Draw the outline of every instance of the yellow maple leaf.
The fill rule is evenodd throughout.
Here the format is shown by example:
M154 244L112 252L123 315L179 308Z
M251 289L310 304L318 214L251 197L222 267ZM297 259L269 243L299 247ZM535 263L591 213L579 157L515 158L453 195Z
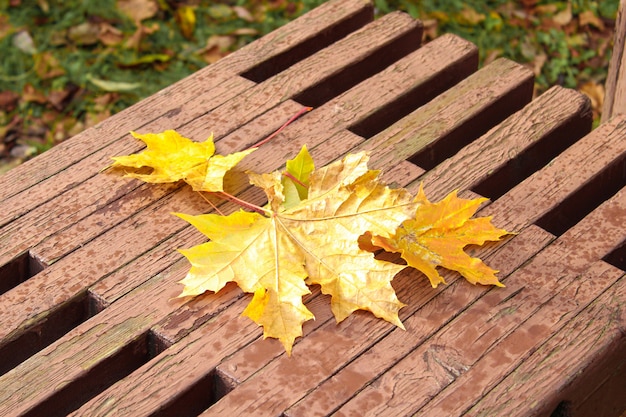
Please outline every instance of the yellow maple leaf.
M281 172L266 174L250 174L251 183L263 189L269 200L264 213L238 211L226 217L213 214L194 216L178 214L182 218L190 222L211 240L201 245L181 251L193 266L181 283L185 286L180 296L194 296L207 290L218 291L229 281L235 281L243 291L255 294L243 313L264 328L264 337L279 338L289 355L295 339L302 335L302 323L314 317L302 302L302 296L310 292L306 284L319 284L323 293L331 295L331 309L339 322L358 309L364 309L403 328L397 312L404 306L397 298L390 281L404 266L378 260L371 253L359 248L358 237L368 231L382 237L391 237L399 225L410 217L417 204L405 189L392 190L378 180L378 172L367 169L367 155L359 152L297 179L308 179L306 198L287 204Z
M145 167L152 168L152 172L145 174L134 172L127 172L126 176L136 178L151 183L165 183L183 180L189 184L195 191L218 192L223 191L223 176L247 155L257 149L255 148L226 155L215 155L215 147L212 134L205 142L195 142L182 136L174 130L168 130L161 133L153 134L139 134L131 132L134 137L143 141L147 145L147 149L138 154L114 157L112 167L122 167L139 169Z
M437 270L437 266L457 271L472 284L494 285L503 287L495 275L498 271L491 269L479 259L470 257L463 249L470 244L481 245L488 241L497 241L510 232L495 228L491 223L491 217L471 218L486 198L479 198L470 200L457 198L457 191L453 191L438 203L430 203L425 195L422 186L415 200L419 205L414 218L404 222L392 238L373 236L372 242L388 251L399 252L409 265L423 272L429 279L434 288L445 282Z

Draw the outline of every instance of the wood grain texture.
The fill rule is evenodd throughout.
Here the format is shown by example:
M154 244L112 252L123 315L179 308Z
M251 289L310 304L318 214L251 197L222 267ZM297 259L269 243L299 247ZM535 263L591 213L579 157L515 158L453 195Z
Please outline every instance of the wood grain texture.
M544 415L553 411L561 401L569 402L572 411L578 415L619 415L626 407L623 396L623 379L617 383L611 380L614 375L623 374L624 346L624 309L626 305L626 279L622 277L574 318L570 320L544 344L470 409L466 415L475 416L506 415L517 416L533 416Z
M626 0L620 0L619 7L615 24L613 50L609 67L609 71L607 76L604 102L602 111L601 122L605 122L615 115L620 114L626 114L626 55L625 51L626 39Z
M485 67L428 103L367 141L361 148L370 150L377 149L379 153L372 161L373 166L391 166L393 160L409 159L421 152L432 161L454 154L453 147L461 147L482 134L517 110L523 107L531 99L532 74L525 68L510 61L500 59ZM422 165L425 169L430 168Z
M496 201L486 211L486 215L499 210L499 206L505 205L509 208L495 219L496 224L505 224L513 230L517 230L523 223L519 220L521 216L528 216L530 211L535 212L531 215L534 222L547 212L546 206L554 207L585 184L593 179L600 172L614 161L624 158L626 150L626 142L620 139L624 137L626 126L626 118L618 117L594 130L562 153L543 169L536 172Z
M556 156L561 151L590 131L592 118L590 105L585 96L573 90L554 87L505 120L418 179L428 191L427 195L434 200L442 198L451 190L458 188L466 188L474 190L480 194L495 199ZM430 190L430 184L437 182L440 190Z
M77 327L60 340L49 346L0 378L1 395L0 410L1 414L8 414L8 410L27 410L35 406L44 399L59 394L65 386L112 357L121 349L145 333L161 318L182 305L186 301L173 299L177 294L176 282L183 278L187 271L187 264L181 260L146 282L90 320ZM203 308L206 315L214 315L229 305L240 296L240 292L235 286L231 286L218 296L206 297L192 308ZM145 303L140 312L135 311L135 306ZM72 354L72 349L85 353L78 355ZM22 394L17 397L11 395L18 391ZM48 363L46 367L41 366L42 362Z
M347 78L355 83L367 77L369 69L379 64L378 51L385 51L389 65L418 47L421 39L421 26L407 15L400 13L392 13L368 25L306 59L295 64L286 70L246 91L207 114L196 118L193 125L180 128L181 133L190 137L203 137L208 134L207 130L214 131L217 136L222 136L284 101L293 98L311 89L329 89L341 91L338 86L333 86L336 77Z

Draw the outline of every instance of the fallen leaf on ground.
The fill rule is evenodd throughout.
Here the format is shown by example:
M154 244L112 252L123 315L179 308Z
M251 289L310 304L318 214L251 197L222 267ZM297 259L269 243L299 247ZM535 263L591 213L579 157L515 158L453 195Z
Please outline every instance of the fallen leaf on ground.
M86 79L101 90L111 92L116 92L131 91L141 87L142 83L132 83L120 81L116 81L99 79L94 77L90 74L87 74Z
M194 8L190 6L180 6L176 11L176 20L180 28L181 32L186 39L192 39L194 32L196 24L196 17Z
M95 44L99 41L100 29L100 25L95 23L89 22L85 22L78 25L69 28L67 34L68 38L73 42L78 45L91 45Z
M158 4L152 0L117 0L117 6L121 12L125 14L136 23L137 23L155 16L158 11Z

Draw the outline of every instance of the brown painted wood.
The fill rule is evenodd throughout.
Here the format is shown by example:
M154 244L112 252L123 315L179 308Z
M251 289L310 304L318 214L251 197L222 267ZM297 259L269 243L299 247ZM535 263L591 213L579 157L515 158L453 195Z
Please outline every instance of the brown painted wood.
M602 122L606 122L613 116L619 114L626 114L626 55L625 51L626 37L626 0L620 0L614 31L614 44L606 82L606 89L601 119Z
M507 224L513 230L523 226L519 216L527 216L529 210L546 213L550 210L543 211L543 206L552 205L565 201L567 197L586 184L592 184L591 189L586 191L592 192L589 198L582 198L572 204L574 209L585 204L603 201L593 196L593 191L600 192L608 185L608 178L598 177L597 173L614 164L619 167L626 157L626 141L622 140L626 132L626 118L619 117L593 131L566 150L557 158L541 170L532 175L495 202L486 211L486 215L496 211L500 205L509 206L505 213L500 214L497 223ZM601 179L599 183L594 187L591 181L595 178ZM540 220L542 215L537 215L534 221ZM549 216L542 223L550 223ZM619 185L620 180L616 178L615 183Z
M572 90L555 86L457 153L423 175L418 181L423 182L432 199L436 200L444 197L448 190L459 188L470 188L480 194L495 200L536 170L548 163L561 151L582 137L591 130L592 117L590 104L586 97ZM431 183L439 183L439 190L430 190Z
M506 291L491 291L473 304L457 318L436 334L343 406L338 415L353 415L358 409L381 415L405 415L423 411L425 416L444 412L450 415L460 415L490 388L485 378L497 378L506 373L507 366L513 368L515 359L521 360L528 350L565 324L561 319L573 317L585 306L623 276L623 272L598 260L623 240L623 230L615 230L614 223L626 221L626 188L569 232L536 256L531 262L504 281L507 286ZM505 373L485 371L489 364L504 368ZM484 360L482 368L476 365L479 360Z
M526 416L550 414L561 402L565 403L574 415L588 415L619 416L626 407L623 394L624 354L623 322L626 291L626 279L622 278L610 287L573 319L569 320L561 330L555 334L474 406L468 411L468 415L477 416L499 415ZM602 351L600 360L597 353Z
M364 149L381 149L380 155L372 159L372 166L392 166L391 160L411 159L420 167L427 169L436 162L454 154L457 149L484 133L530 101L532 89L532 75L526 68L505 59L500 59L477 72L432 101L370 139L363 145ZM448 129L444 137L436 136L439 140L435 143L431 131L442 131L442 125Z

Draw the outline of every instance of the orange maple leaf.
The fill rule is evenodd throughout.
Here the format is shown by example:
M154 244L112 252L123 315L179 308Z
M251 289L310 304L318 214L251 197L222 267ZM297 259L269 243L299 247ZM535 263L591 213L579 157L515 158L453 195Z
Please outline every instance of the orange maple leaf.
M510 232L496 228L491 223L491 217L471 218L486 198L462 199L457 197L457 191L453 191L438 203L431 203L426 197L421 186L415 201L419 204L413 219L405 221L392 237L388 238L377 236L372 236L372 243L388 251L400 253L410 266L419 270L427 276L434 288L445 282L437 270L438 266L457 271L472 284L494 285L503 287L495 275L498 271L490 268L478 258L471 257L462 249L469 244L481 245L488 241L497 241Z

